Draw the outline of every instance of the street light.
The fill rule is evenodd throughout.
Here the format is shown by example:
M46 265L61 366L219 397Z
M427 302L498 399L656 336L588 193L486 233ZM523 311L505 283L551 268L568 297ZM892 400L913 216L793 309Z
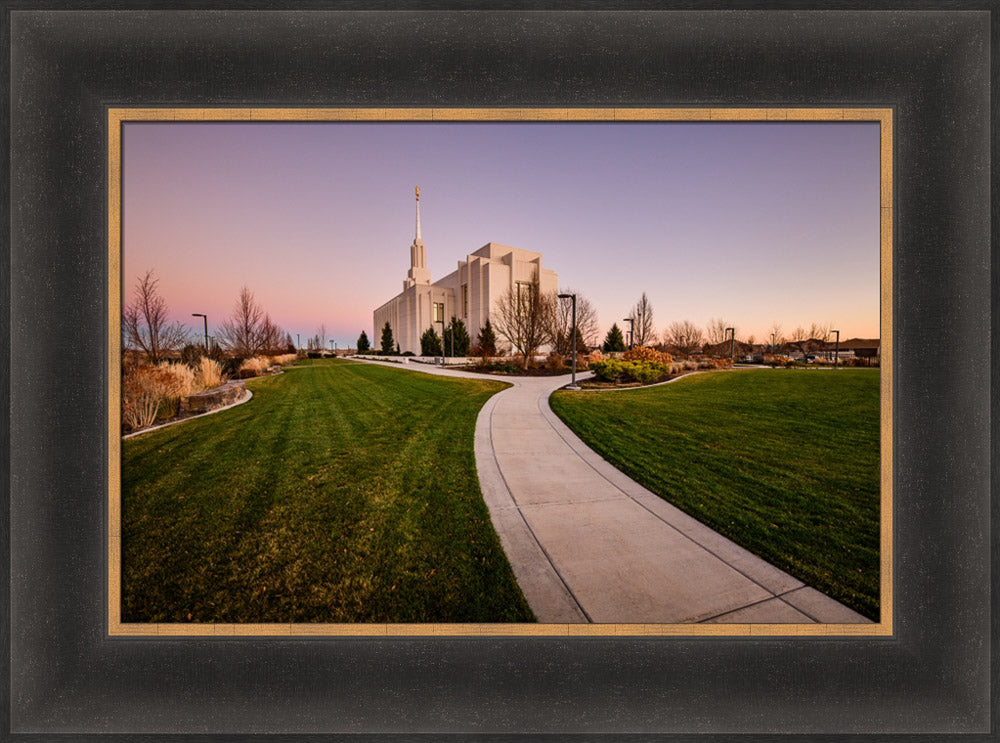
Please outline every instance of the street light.
M776 333L772 331L771 336L772 340L771 349L771 354L774 355L776 338Z
M444 325L443 312L442 317L438 322L440 322L442 328L441 341L441 350L442 360L441 365L444 366L444 342L443 342L445 323Z
M572 299L572 343L571 347L572 351L572 363L571 368L572 372L571 383L566 389L575 390L580 389L576 382L576 357L577 353L576 344L576 294L558 294L558 298L563 299Z
M838 366L839 356L839 342L840 330L831 330L832 333L836 333L835 358L835 362L834 366L835 370Z
M734 357L735 335L735 328L731 327L725 328L724 333L730 333L731 348L730 353L731 363L734 363Z
M204 324L205 351L207 355L210 350L208 345L207 322L207 315L200 313L192 313L192 316L199 316L203 318Z
M622 320L630 323L629 337L629 344L628 344L630 351L632 348L634 333L634 318L630 317L627 317Z
M301 346L300 339L300 335L298 332L296 335L296 348L297 352L299 350Z

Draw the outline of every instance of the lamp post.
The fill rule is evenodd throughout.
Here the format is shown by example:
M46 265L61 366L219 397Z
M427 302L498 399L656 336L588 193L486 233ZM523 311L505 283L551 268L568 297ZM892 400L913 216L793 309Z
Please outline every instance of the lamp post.
M296 335L296 351L300 350L301 345L300 340L300 335L298 332Z
M444 340L443 342L445 323L444 325L443 313L442 318L438 321L441 325L442 330L441 337L441 352L442 358L441 365L444 366Z
M835 360L834 369L838 368L839 354L839 342L840 330L831 330L832 333L836 333L835 356L834 362Z
M199 316L203 318L204 324L205 353L208 354L210 351L208 344L207 323L207 315L200 313L192 313L192 316Z
M771 354L774 355L776 338L776 333L772 331L771 336L772 341L771 346Z
M572 321L572 334L571 351L572 355L571 374L572 372L571 383L566 389L575 390L580 389L576 382L576 357L577 353L576 342L576 336L577 332L576 323L576 294L558 294L558 298L563 299L572 299L572 305L571 315Z
M634 318L630 317L627 317L622 320L630 324L629 337L629 341L628 346L631 351L632 347L634 334Z
M731 327L727 327L724 332L730 334L730 339L731 343L730 352L731 363L734 363L734 357L735 335L735 328Z

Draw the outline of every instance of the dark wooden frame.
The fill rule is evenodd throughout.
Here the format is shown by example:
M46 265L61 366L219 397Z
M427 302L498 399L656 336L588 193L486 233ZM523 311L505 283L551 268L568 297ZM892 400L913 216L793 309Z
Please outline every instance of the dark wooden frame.
M996 672L990 569L998 554L990 502L998 478L989 447L998 425L986 402L997 389L997 327L990 338L997 265L990 224L990 45L998 37L989 2L932 12L588 12L589 4L553 5L554 11L286 14L186 11L64 12L73 2L33 6L5 2L5 71L11 90L2 112L10 131L10 281L4 284L3 321L12 341L3 362L11 383L3 393L9 496L2 505L11 584L2 624L6 656L4 729L13 740L63 732L98 741L108 734L295 734L296 741L366 733L477 735L551 733L558 739L580 735L728 739L736 734L817 736L917 734L992 740L990 681ZM106 110L121 105L258 105L282 106L888 106L894 110L895 163L894 334L895 635L881 638L109 638L106 634L106 443ZM216 3L211 7L250 8L260 4Z

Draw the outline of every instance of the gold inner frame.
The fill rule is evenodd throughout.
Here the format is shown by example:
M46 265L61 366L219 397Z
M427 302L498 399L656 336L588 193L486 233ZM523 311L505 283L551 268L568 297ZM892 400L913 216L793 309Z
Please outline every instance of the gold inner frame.
M113 636L890 636L893 632L892 365L893 111L885 108L344 108L108 108L108 538L108 635ZM697 122L796 121L807 122L866 121L880 124L880 328L881 350L880 377L881 466L880 477L880 622L871 624L453 624L432 623L338 624L308 623L264 624L164 623L125 623L121 621L121 378L117 371L121 366L121 235L122 173L121 128L124 123L141 121L180 122L206 121L313 122L364 121L505 121L524 122L547 121Z

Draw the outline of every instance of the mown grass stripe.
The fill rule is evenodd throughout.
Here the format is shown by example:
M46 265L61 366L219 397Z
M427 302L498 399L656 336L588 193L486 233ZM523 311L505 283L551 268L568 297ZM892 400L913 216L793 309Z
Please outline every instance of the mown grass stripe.
M879 618L879 372L875 369L734 371L697 375L664 386L605 393L556 393L551 399L552 408L592 449L638 482L747 549L873 619Z
M123 620L127 622L186 622L269 623L302 622L520 622L533 620L494 531L479 490L472 444L477 411L503 385L492 381L440 379L399 370L339 361L306 362L279 376L249 381L255 398L245 406L123 442L122 494L123 508L122 555Z

